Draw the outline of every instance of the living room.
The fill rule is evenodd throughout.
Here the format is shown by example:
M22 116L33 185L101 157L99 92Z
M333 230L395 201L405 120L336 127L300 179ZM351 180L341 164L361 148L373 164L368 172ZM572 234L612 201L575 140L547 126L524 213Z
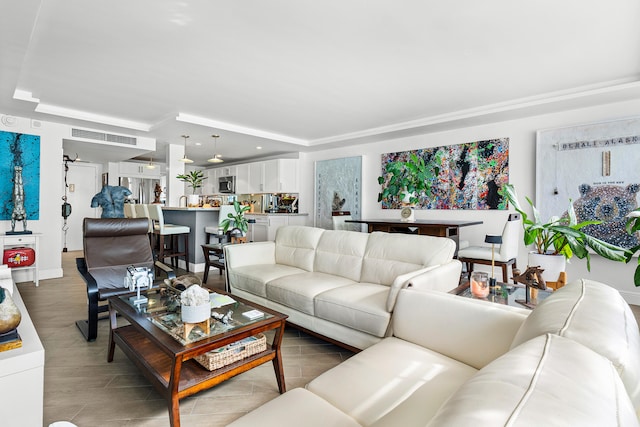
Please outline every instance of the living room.
M604 6L572 2L571 6L556 12L567 19L562 25L580 27L580 37L589 32L581 27L603 28L602 33L608 32L619 21L620 34L615 34L601 46L590 38L587 46L577 44L574 37L544 40L550 63L557 63L565 56L570 57L560 64L540 69L541 57L535 56L527 66L526 58L518 57L519 63L501 74L514 74L519 78L504 82L505 87L517 88L530 80L552 81L557 76L557 84L541 85L543 92L516 91L516 97L484 97L477 104L474 92L467 103L457 101L455 110L421 108L395 116L394 110L413 90L396 82L385 89L379 99L388 98L388 105L375 111L369 121L360 118L362 126L306 138L314 143L299 147L300 195L299 209L313 217L316 208L314 198L316 190L315 162L357 156L362 156L362 186L361 213L363 218L399 218L399 210L383 209L376 199L380 189L377 179L381 172L381 157L386 153L460 144L497 138L509 138L509 180L517 189L520 196L535 198L538 179L536 157L537 131L611 122L640 116L640 69L638 37L625 37L624 29L637 29L637 6L627 2ZM27 60L14 52L6 52L16 61L0 81L0 116L0 131L40 135L40 218L28 221L29 229L42 234L40 242L40 287L46 287L48 279L62 279L64 238L60 206L65 193L64 182L63 146L73 126L127 135L145 135L149 133L84 119L78 120L35 110L33 99L42 97L42 104L48 102L44 94L35 92L16 101L16 90L29 91L21 84L19 67ZM585 261L574 258L566 268L569 279L586 278L606 283L618 290L628 303L640 306L640 291L632 284L637 258L628 264L611 262L593 254L589 272ZM482 225L464 229L461 238L473 244L482 244L486 234L499 234L509 212L501 210L416 210L416 219L454 219L483 221ZM475 6L463 15L471 20L476 12L479 21L490 16L507 18L516 15L509 7L510 14L499 12L506 2L498 2L484 12ZM340 93L330 92L336 102L324 107L329 118L323 117L321 109L310 111L306 120L325 123L337 120L334 110L342 99ZM526 24L531 30L545 26L544 17L554 13L554 2L546 2ZM16 15L29 16L29 21L37 16L38 1L26 1L16 6ZM447 94L421 90L421 95L429 106L436 101L446 105ZM170 144L180 147L182 130L172 122ZM527 266L527 248L521 241L518 259L518 266ZM33 25L20 25L20 31L13 37L28 38ZM587 71L591 62L600 71L580 79L580 70ZM178 61L178 67L186 73L194 68L191 64ZM483 75L477 70L478 75L471 79L476 86L483 86ZM14 27L7 24L2 29L3 39L11 40L7 33ZM383 33L387 30L383 21L376 20L375 28ZM500 92L503 88L494 84L483 92ZM451 68L465 68L467 61L455 61ZM581 21L577 24L568 19L572 10ZM272 129L266 124L256 121L255 128ZM95 178L98 186L102 169L98 169ZM332 40L325 49L335 48L337 42ZM229 27L216 29L221 37ZM10 230L10 221L3 221L5 230ZM380 82L367 80L363 85L374 85ZM350 111L340 110L338 115L348 116ZM28 276L17 276L16 281L28 280ZM269 104L264 102L259 109L268 110ZM624 65L618 66L601 67L603 63ZM209 135L216 128L204 126ZM341 57L346 63L352 51ZM307 90L312 93L314 86L309 83ZM321 24L330 29L330 20ZM359 102L352 110L363 109ZM414 57L417 51L411 51L407 57ZM465 85L459 92L469 93ZM406 68L414 64L407 59ZM501 47L495 47L498 57ZM394 27L399 32L402 24Z

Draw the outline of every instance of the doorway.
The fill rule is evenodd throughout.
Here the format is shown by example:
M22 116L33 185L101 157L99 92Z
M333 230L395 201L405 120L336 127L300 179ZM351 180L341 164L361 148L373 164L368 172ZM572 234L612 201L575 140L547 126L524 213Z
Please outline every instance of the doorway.
M66 247L68 251L83 250L82 231L82 224L85 217L95 218L98 214L98 208L91 208L91 201L93 197L99 190L99 184L98 180L101 169L100 165L88 163L70 163L67 178L67 202L71 205L72 209L71 215L67 219ZM62 235L63 249L65 246L65 234L62 230Z

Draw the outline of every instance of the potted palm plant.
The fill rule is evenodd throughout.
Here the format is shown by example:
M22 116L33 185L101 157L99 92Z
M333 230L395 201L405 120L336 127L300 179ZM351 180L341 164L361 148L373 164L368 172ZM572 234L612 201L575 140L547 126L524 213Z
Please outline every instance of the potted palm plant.
M238 201L234 201L234 207L235 213L229 213L227 218L223 219L220 224L223 228L223 232L226 233L230 228L232 233L236 230L238 230L242 236L246 235L248 228L248 221L244 215L247 211L251 210L249 205L241 205Z
M582 230L585 226L602 223L599 221L585 221L578 223L572 203L570 199L566 216L560 217L554 216L546 222L542 220L539 212L529 197L525 198L532 209L532 216L527 215L519 203L515 188L510 184L505 184L500 191L501 195L506 198L521 215L524 231L524 242L527 246L534 245L535 252L530 253L529 266L539 265L545 269L544 278L549 281L556 281L559 274L551 273L539 256L555 256L562 266L560 271L564 271L565 263L574 256L587 261L587 268L590 272L590 249L604 258L615 261L626 261L629 250L608 243L587 234Z
M188 196L188 206L199 206L199 197L196 193L196 190L202 186L204 180L208 178L204 176L204 174L202 170L194 170L186 174L180 174L175 177L182 181L187 183L192 189L192 194Z
M384 200L388 201L395 196L405 204L415 204L419 202L419 196L423 194L429 196L431 191L431 184L433 177L438 174L438 170L437 166L431 168L425 164L425 160L414 153L410 153L409 158L405 161L399 160L387 163L385 167L386 174L378 177L378 183L383 186L382 190L378 196L378 203Z

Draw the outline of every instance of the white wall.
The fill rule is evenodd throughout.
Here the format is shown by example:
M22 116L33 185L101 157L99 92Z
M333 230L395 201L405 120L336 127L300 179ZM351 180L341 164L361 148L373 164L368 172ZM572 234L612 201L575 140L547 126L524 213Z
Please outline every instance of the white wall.
M363 155L362 188L362 218L399 218L399 210L383 210L377 202L377 195L380 189L377 179L381 172L381 153L445 145L449 145L502 137L510 137L510 182L514 184L521 198L528 196L535 201L536 130L569 126L636 116L640 116L640 100L537 116L523 119L476 126L349 147L319 151L301 155L301 194L300 209L314 217L314 161ZM611 262L593 254L591 262L591 274L587 270L585 261L574 258L567 268L569 279L588 278L604 282L616 287L630 303L640 304L640 290L633 285L633 274L638 261L634 259L630 265ZM461 229L461 239L469 240L471 244L482 244L485 234L500 234L508 215L507 211L425 210L416 210L416 219L448 218L453 219L482 220L485 224ZM528 250L521 241L518 265L526 268Z
M61 233L62 225L61 209L63 189L62 175L63 171L62 154L62 139L69 136L70 132L68 126L42 121L33 122L26 118L17 118L16 125L9 127L0 124L0 130L40 136L40 205L39 220L29 220L26 227L31 231L43 234L40 240L40 253L35 255L39 258L40 272L40 279L62 277L61 257L62 247ZM31 280L31 271L15 271L13 280L20 281ZM0 233L11 229L10 220L0 221ZM21 225L17 230L22 230Z

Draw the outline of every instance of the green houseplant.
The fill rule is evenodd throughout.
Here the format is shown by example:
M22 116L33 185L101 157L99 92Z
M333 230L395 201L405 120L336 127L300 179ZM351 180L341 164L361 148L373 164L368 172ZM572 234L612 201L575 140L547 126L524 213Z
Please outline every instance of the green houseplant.
M196 190L201 187L204 180L208 178L204 176L203 171L199 170L194 170L187 174L180 174L175 177L180 180L189 184L192 188L192 194L196 194Z
M631 212L627 215L626 230L629 234L633 234L640 231L640 207ZM640 256L638 259L638 266L635 271L634 276L634 283L636 287L640 287ZM626 261L628 263L636 253L640 252L640 244L634 247L630 248Z
M432 168L426 165L424 159L412 152L407 161L403 161L399 160L387 163L385 167L386 175L378 177L378 183L383 186L382 190L378 196L378 202L395 197L406 200L408 195L408 200L410 204L415 204L419 202L419 197L421 194L430 195L432 178L438 174L438 167Z
M244 213L250 210L250 205L241 205L238 201L234 201L234 207L235 213L229 213L227 218L223 219L220 224L223 228L223 232L226 233L230 229L234 230L236 229L240 231L244 236L248 230L248 221L244 215Z
M525 198L533 210L532 217L526 214L519 203L517 194L512 184L505 184L499 192L503 197L507 198L517 212L521 214L524 231L524 242L526 246L533 245L537 254L562 255L567 260L571 259L574 255L579 258L587 260L587 268L590 272L590 255L589 248L599 255L607 259L615 261L626 261L630 250L613 245L591 236L582 231L582 228L592 224L600 224L602 221L584 221L578 224L573 206L570 199L566 217L553 217L545 222L541 218L539 212L529 197Z

